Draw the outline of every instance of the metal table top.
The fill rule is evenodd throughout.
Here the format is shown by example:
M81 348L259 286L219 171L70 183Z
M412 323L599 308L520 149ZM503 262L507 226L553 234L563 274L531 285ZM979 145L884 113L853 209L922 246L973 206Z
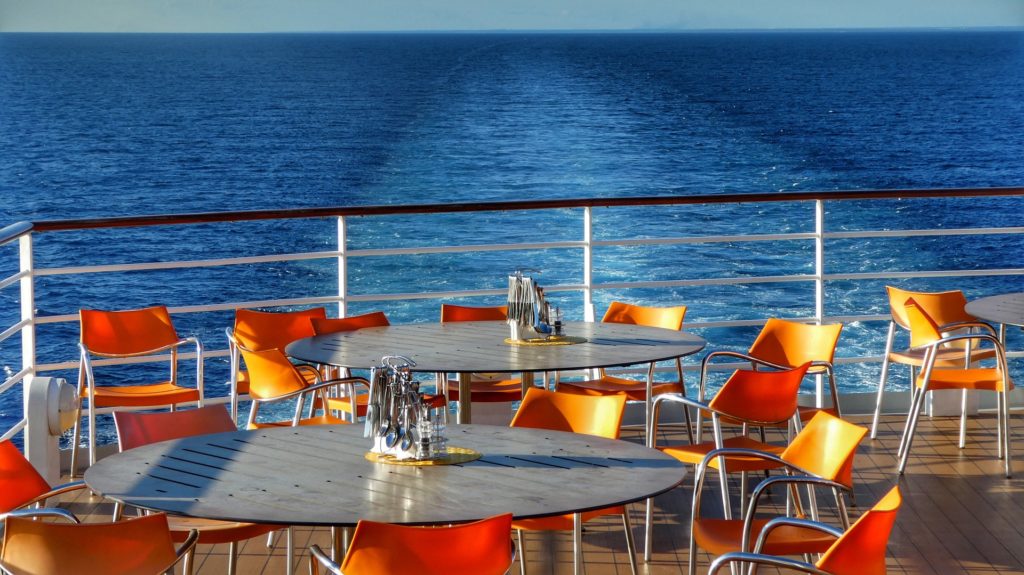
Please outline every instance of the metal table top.
M965 308L968 313L983 320L1006 325L1012 325L1024 327L1024 292L991 296L969 302Z
M192 517L273 524L351 526L361 519L407 524L438 524L469 521L505 512L524 518L591 510L639 500L669 490L682 481L686 472L682 463L667 455L634 443L554 431L481 425L449 426L449 444L481 451L482 459L457 465L411 467L369 462L364 456L371 442L362 436L362 425L324 425L222 433L156 443L103 458L86 472L85 481L96 493L128 504Z
M583 322L571 322L566 325L566 334L585 337L588 342L570 345L518 345L506 343L509 333L507 323L498 321L427 323L397 325L317 336L296 341L287 346L286 353L301 360L350 368L369 368L377 365L384 355L403 355L416 361L415 372L497 372L514 373L580 369L631 365L676 358L696 353L705 348L705 341L700 337L680 331L624 324Z

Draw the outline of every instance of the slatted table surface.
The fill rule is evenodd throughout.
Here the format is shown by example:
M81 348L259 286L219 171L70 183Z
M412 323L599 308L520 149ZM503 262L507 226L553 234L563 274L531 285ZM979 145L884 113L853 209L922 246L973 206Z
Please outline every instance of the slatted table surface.
M968 313L983 320L1006 325L1024 326L1024 292L998 295L982 298L969 302L965 308Z
M482 452L482 459L459 465L412 467L369 462L364 456L369 446L360 425L327 425L231 432L152 444L104 458L87 471L84 479L97 494L136 506L194 517L250 522L318 526L330 525L349 526L362 519L408 524L438 524L468 521L506 512L525 518L589 510L635 501L669 490L683 480L686 468L674 458L634 443L553 431L480 425L450 426L449 444Z

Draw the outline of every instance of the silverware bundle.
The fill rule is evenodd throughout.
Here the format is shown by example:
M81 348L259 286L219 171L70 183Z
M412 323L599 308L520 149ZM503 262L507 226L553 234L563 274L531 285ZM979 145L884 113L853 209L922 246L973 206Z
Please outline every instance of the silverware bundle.
M370 390L365 420L364 437L373 437L372 452L392 456L398 459L431 459L445 454L444 428L440 417L434 415L419 391L419 383L414 380L411 369L415 364L411 359L401 356L384 356L379 365L371 369Z
M508 310L507 315L509 325L511 329L511 339L518 340L543 338L552 332L550 325L548 306L545 300L543 289L539 286L529 277L523 275L522 271L518 271L513 275L509 276Z

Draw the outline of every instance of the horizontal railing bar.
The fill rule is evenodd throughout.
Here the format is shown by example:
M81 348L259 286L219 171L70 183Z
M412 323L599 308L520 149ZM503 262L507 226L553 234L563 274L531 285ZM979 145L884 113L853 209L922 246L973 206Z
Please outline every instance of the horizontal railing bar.
M423 246L396 248L356 249L350 250L344 254L349 257L375 257L395 255L410 255L456 253L531 250L565 248L585 248L585 241L560 241L558 242L545 242L502 244L477 244L450 246Z
M129 358L93 359L92 363L99 366L108 365L136 364L165 362L169 360L170 356L166 354L159 356L146 356L139 358ZM42 373L75 369L79 367L79 360L67 360L59 362L42 363L37 365L37 373ZM229 357L229 351L225 348L223 349L204 349L203 354L204 360L210 358ZM179 354L179 359L183 360L195 358L195 352Z
M6 278L0 282L0 290L4 289L12 285L29 276L29 273L26 271L21 271Z
M149 215L106 218L51 220L33 222L29 228L39 231L62 231L103 228L156 226L277 219L297 219L348 216L373 216L527 210L637 206L730 204L742 203L866 200L895 200L934 197L958 198L1024 196L1024 187L1005 187L998 188L878 190L742 193L699 195L589 198L491 202L328 207L205 213Z
M852 239L898 237L929 236L989 235L1014 234L1024 233L1024 227L1003 227L999 228L967 228L945 229L923 229L901 230L867 231L826 232L822 235L826 239Z
M201 260L191 260L133 263L97 265L54 268L40 268L35 270L35 276L49 276L96 273L143 271L190 268L217 267L258 263L272 263L290 261L305 261L319 259L329 259L338 257L342 253L337 251L317 252L283 254L266 256L254 256Z
M32 373L31 368L24 368L19 371L8 378L0 385L0 394L1 394L7 391L23 381L26 377Z
M6 340L14 335L18 334L24 328L32 324L32 320L24 319L15 324L6 330L0 333L0 343Z
M780 241L815 240L815 234L809 233L728 235L690 237L668 238L627 239L615 240L594 240L591 245L604 247L611 246L673 245L685 244L724 243L749 242Z
M882 279L903 279L949 277L976 277L995 276L1024 275L1024 268L1004 268L1002 269L962 270L928 271L906 272L871 272L836 274L823 274L824 281L847 280Z
M758 276L742 278L727 278L680 280L670 280L635 282L617 282L595 283L592 289L627 289L702 286L717 286L768 283L778 283L812 281L818 278L807 273L787 276Z
M5 245L12 242L20 237L33 231L34 225L28 222L17 222L0 229L0 245Z
M23 418L13 426L5 433L0 438L0 442L7 441L11 439L26 428L27 424L27 419Z

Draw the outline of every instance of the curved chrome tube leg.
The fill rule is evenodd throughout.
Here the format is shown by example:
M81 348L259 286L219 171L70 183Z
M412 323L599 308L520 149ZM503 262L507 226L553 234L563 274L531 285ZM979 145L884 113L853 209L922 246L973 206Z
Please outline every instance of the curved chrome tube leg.
M632 575L637 575L638 571L635 543L628 514L628 509L624 509L624 513L622 515L623 523L626 539L627 549Z
M523 533L521 529L517 529L516 532L517 544L519 552L520 574L523 575L527 575L526 567L525 554L525 548L523 540Z
M870 436L871 440L876 438L881 408L884 392L884 388L887 378L890 364L889 357L892 349L895 332L895 322L890 322L886 343L885 351L883 355L883 360L880 378L876 399L876 406L873 416Z

